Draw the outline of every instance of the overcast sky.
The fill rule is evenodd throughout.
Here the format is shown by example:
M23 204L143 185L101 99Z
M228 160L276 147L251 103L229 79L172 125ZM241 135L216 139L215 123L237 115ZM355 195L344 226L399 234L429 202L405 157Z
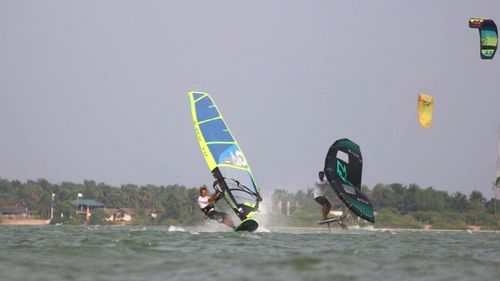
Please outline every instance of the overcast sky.
M364 158L363 183L372 186L378 183L414 183L452 192L479 189L490 198L500 118L500 53L492 61L480 60L478 30L468 27L468 17L494 18L500 23L500 1L400 1L25 1L0 1L0 177L20 180L45 178L52 182L94 180L115 185L130 183L164 185L177 183L192 186L211 183L212 179L201 153L193 129L187 90L207 91L213 97L244 152L261 190L283 187L293 190L311 187L318 170L322 169L327 150L336 139L347 137L360 145ZM430 130L418 126L416 114L417 96L421 91L435 96L434 120Z

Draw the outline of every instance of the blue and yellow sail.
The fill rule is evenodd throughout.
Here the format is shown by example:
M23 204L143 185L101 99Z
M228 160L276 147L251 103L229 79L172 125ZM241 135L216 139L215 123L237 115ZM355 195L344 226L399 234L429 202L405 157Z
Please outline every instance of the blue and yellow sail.
M256 184L249 165L240 147L230 131L212 98L207 93L192 91L188 93L190 102L195 131L202 153L210 170L215 178L214 188L220 189L229 205L242 220L252 217L258 209L258 205L261 200L259 189Z

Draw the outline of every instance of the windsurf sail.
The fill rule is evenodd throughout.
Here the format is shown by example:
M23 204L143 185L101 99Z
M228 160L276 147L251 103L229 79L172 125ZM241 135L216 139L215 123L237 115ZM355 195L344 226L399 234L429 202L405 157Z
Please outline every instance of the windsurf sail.
M477 18L469 18L469 28L478 28L480 36L480 49L481 59L493 59L497 48L498 42L498 33L496 25L493 20L489 19Z
M214 189L223 193L225 199L229 205L238 216L242 220L253 217L258 208L259 204L262 200L259 189L256 184L249 165L241 149L229 129L221 114L213 100L207 93L192 91L188 93L190 102L195 131L202 153L211 172L215 179L214 185Z
M325 161L324 172L333 190L345 205L358 216L370 222L375 222L372 203L366 195L361 191L362 166L363 162L360 147L355 143L347 139L339 139L333 143L328 152Z

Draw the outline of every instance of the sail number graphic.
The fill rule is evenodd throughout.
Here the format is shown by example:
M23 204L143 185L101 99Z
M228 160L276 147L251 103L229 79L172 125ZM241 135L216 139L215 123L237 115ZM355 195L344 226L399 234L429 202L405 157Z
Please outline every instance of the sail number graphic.
M337 161L337 174L344 182L348 183L349 181L347 179L347 169L345 165L343 164L338 160Z
M247 162L242 152L238 150L233 154L231 151L231 156L232 162L234 165L242 167L246 167L247 166Z

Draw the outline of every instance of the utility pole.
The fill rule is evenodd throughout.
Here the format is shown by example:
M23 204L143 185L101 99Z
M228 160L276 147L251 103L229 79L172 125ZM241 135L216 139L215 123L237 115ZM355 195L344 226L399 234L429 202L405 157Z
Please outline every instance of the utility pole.
M51 198L51 206L50 219L52 222L53 218L54 211L53 207L54 203L55 195L56 194L52 193Z
M495 158L496 168L496 176L495 180L493 184L494 194L494 215L496 215L497 200L499 199L500 191L500 125L498 128L498 132L497 143L498 141L497 147L496 160Z
M496 217L496 213L497 197L498 189L500 188L497 184L496 182L497 182L499 178L497 178L497 181L492 183L493 194L494 196L493 195L494 210L494 214Z
M77 214L80 208L79 207L79 199L83 197L82 193L78 193L77 196L77 201L76 199L77 205L76 210Z

